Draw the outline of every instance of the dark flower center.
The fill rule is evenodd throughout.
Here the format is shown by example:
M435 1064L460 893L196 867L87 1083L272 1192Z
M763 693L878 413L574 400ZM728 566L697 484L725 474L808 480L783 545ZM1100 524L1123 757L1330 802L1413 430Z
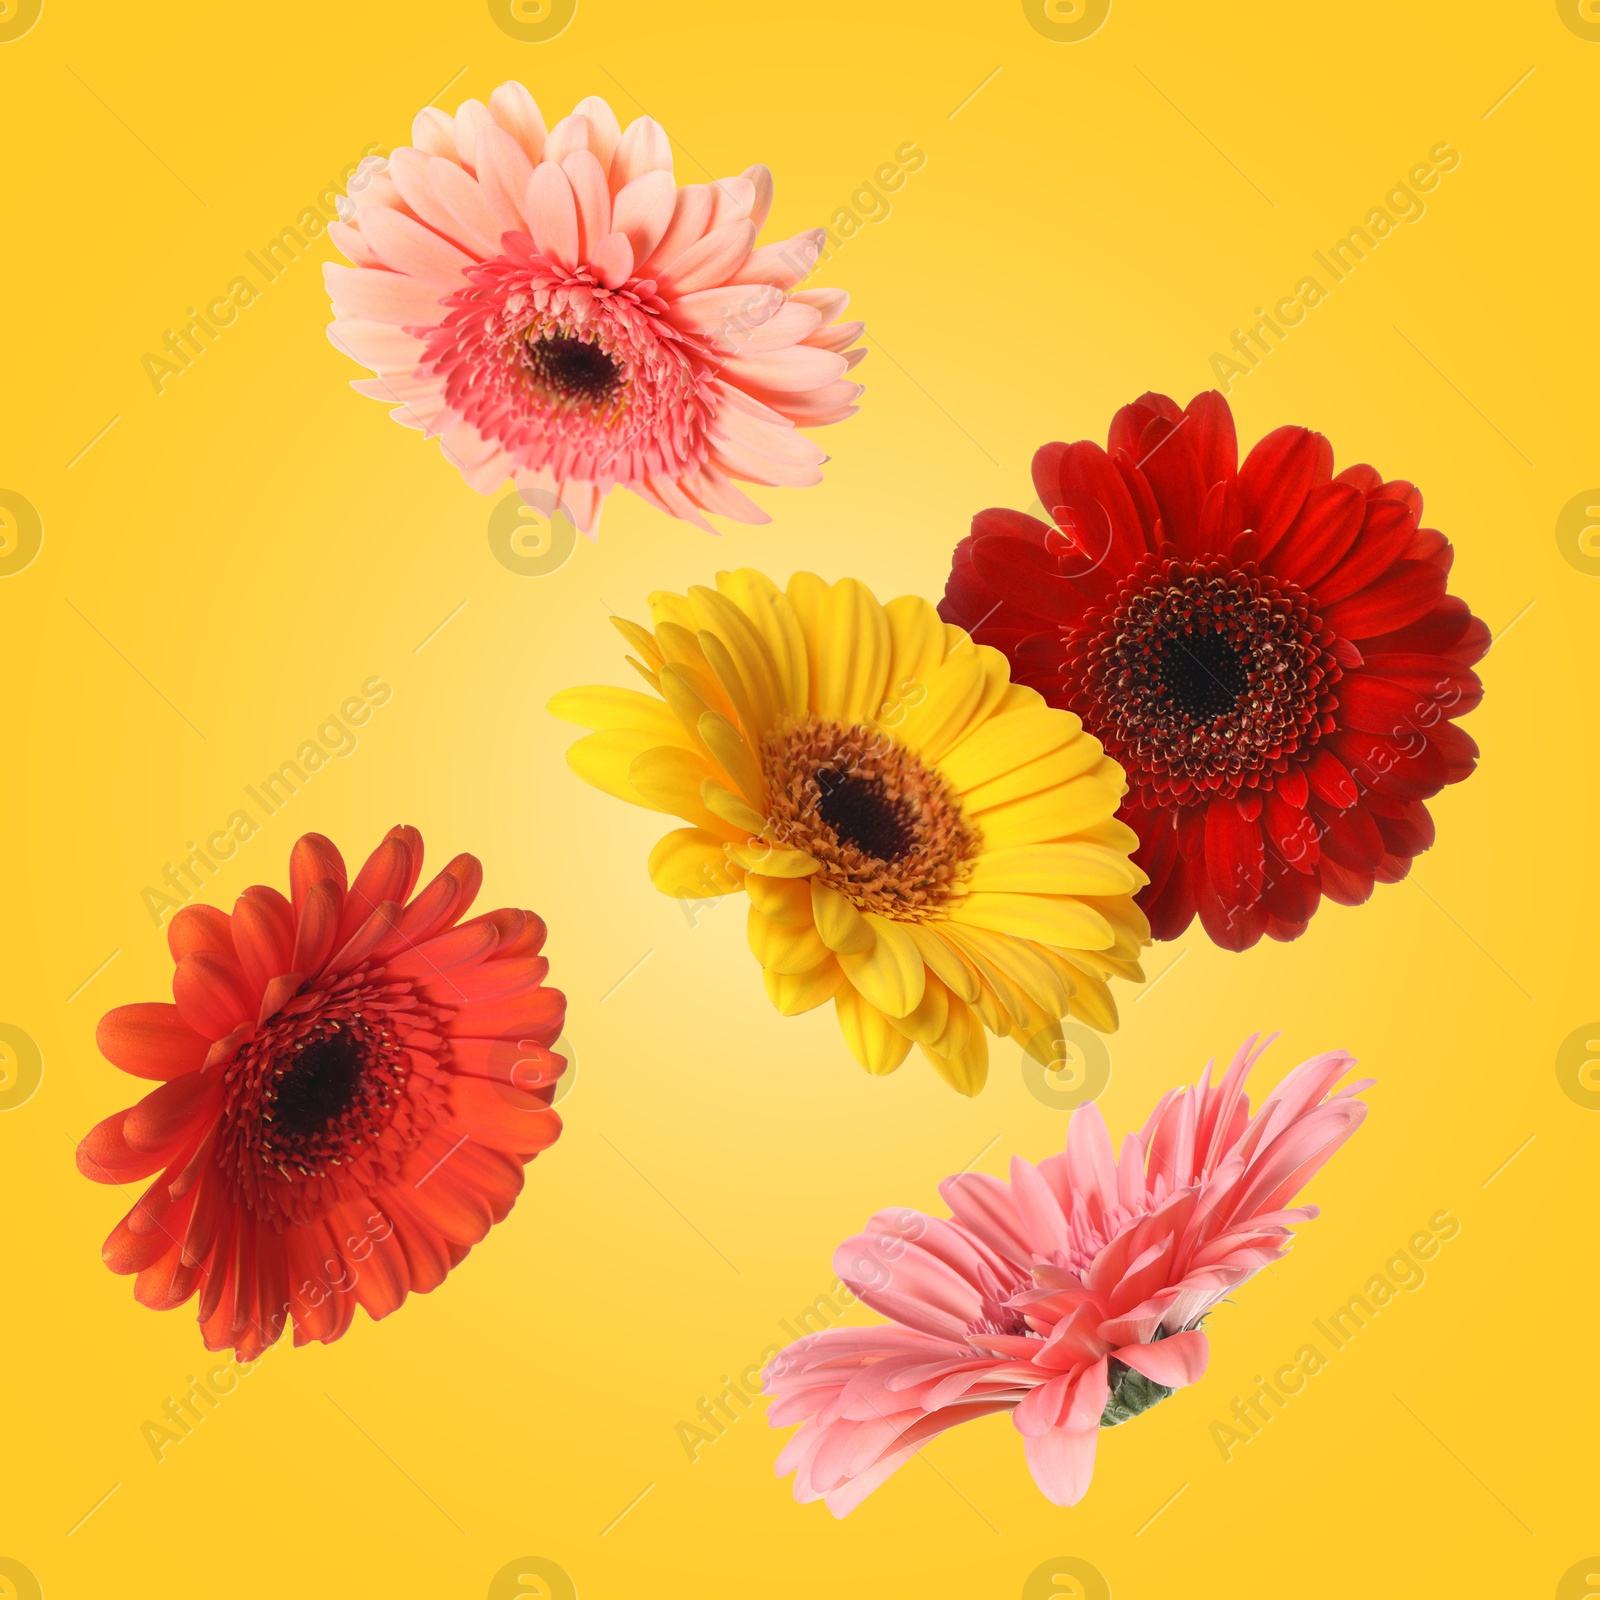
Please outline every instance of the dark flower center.
M814 775L820 793L816 810L842 842L857 847L863 854L887 862L897 861L911 848L913 827L906 805L890 798L878 782L825 767Z
M306 1044L295 1054L277 1084L271 1114L278 1136L296 1139L315 1134L343 1116L358 1099L364 1068L361 1048L350 1031L342 1030Z
M1331 721L1340 668L1332 652L1333 638L1313 611L1310 598L1294 584L1216 560L1185 562L1152 555L1144 558L1116 592L1065 638L1064 674L1072 708L1128 773L1131 788L1146 790L1148 802L1190 804L1270 785L1290 764L1304 761Z
M554 399L589 407L600 406L614 397L622 385L623 365L598 343L568 334L546 333L526 345L526 364L533 377Z
M1197 722L1232 712L1250 685L1246 659L1223 632L1172 636L1160 654L1159 676L1179 712Z
M848 727L814 718L785 723L767 734L762 743L762 762L768 790L767 837L778 845L807 852L821 864L817 880L841 894L859 908L900 920L923 920L948 899L978 849L978 840L945 780L876 727Z

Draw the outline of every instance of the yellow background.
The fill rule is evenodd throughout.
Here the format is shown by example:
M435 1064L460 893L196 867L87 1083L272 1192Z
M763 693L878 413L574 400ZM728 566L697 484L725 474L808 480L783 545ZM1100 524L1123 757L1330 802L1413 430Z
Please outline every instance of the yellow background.
M0 580L7 758L1 1019L38 1041L43 1084L0 1118L5 1422L0 1551L56 1595L550 1594L501 1570L523 1556L557 1563L583 1596L1092 1595L1056 1557L1091 1563L1116 1595L1549 1594L1593 1548L1595 1166L1600 1119L1557 1082L1557 1048L1596 1014L1593 650L1600 586L1557 547L1560 509L1596 482L1593 112L1600 52L1554 5L1223 7L1120 0L1092 38L1053 42L1018 4L679 8L589 0L553 41L514 41L482 5L45 6L36 27L0 47L6 241L0 484L38 508L45 542L32 565ZM1211 383L1210 357L1443 139L1462 153L1416 225L1401 228L1231 394L1245 443L1288 421L1324 430L1340 458L1416 481L1457 551L1453 585L1500 635L1484 666L1480 773L1436 801L1437 847L1361 909L1325 906L1300 942L1232 956L1191 935L1149 955L1158 984L1125 1010L1102 1107L1116 1134L1251 1030L1283 1028L1259 1088L1311 1052L1346 1045L1379 1080L1367 1125L1312 1189L1323 1209L1288 1261L1217 1312L1204 1382L1103 1439L1089 1498L1064 1512L1034 1491L1010 1422L995 1416L942 1437L842 1524L772 1476L780 1437L748 1413L690 1460L674 1430L832 1284L831 1249L881 1205L933 1205L944 1174L1059 1149L1067 1120L1026 1091L1015 1045L996 1045L988 1091L968 1103L917 1062L875 1081L850 1062L829 1010L786 1022L766 1002L737 901L687 910L650 889L643 858L663 823L581 786L544 702L562 684L630 680L607 615L736 563L861 577L880 594L937 593L973 510L1031 500L1027 463L1041 441L1103 436L1114 408L1151 386L1184 400ZM252 881L284 885L293 838L321 829L358 861L393 822L418 824L438 861L468 849L485 861L484 900L540 910L578 1064L563 1140L534 1164L516 1211L437 1292L327 1348L278 1349L158 1463L140 1430L209 1358L190 1314L146 1312L97 1254L129 1198L77 1176L72 1143L140 1088L97 1056L93 1024L110 1005L166 995L171 963L140 893L375 673L394 697L214 881L223 905ZM820 489L758 492L774 523L710 538L619 495L599 538L545 578L516 576L490 552L490 500L346 383L359 372L325 340L324 238L158 396L140 362L370 144L393 147L432 93L446 106L522 78L553 120L591 92L666 124L684 182L771 164L774 238L829 219L906 140L928 160L815 278L850 290L871 346L861 415L818 435L834 458ZM1443 1208L1460 1233L1262 1432L1224 1461L1210 1428Z

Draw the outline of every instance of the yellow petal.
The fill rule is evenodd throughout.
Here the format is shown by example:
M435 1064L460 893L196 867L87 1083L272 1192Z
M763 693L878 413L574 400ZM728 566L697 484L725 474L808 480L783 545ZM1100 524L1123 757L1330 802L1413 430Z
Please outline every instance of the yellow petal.
M1118 1010L1108 984L1101 975L1085 965L1074 964L1075 970L1072 975L1073 991L1068 1014L1083 1021L1098 1032L1107 1033L1116 1031L1119 1025Z
M743 611L765 642L778 673L783 709L802 716L809 708L809 674L806 645L800 622L786 596L764 575L749 568L717 574L717 588Z
M814 709L819 705L820 661L822 642L821 618L829 586L816 574L798 572L791 577L785 591L785 595L801 629L807 656L807 674L806 707Z
M775 1007L785 1016L799 1015L814 1008L835 997L846 981L836 960L831 957L820 966L798 974L780 974L764 967L763 976L767 993Z
M875 719L891 734L903 725L907 716L926 698L928 680L945 655L944 627L934 607L918 596L903 596L886 603L884 611L890 626L892 648L886 695Z
M561 691L551 698L547 708L557 718L581 726L598 730L627 729L653 734L655 743L687 744L685 732L669 708L658 699L635 690L608 686L584 686Z
M875 1075L885 1075L895 1070L904 1060L913 1042L894 1028L885 1016L867 1001L849 984L844 983L834 996L836 1011L842 1033L849 1048L860 1064Z
M705 629L698 637L701 650L732 710L732 719L740 730L753 740L758 740L775 720L775 706L761 694L760 689L746 683L737 663L728 648L715 633Z
M664 624L672 624L692 632L695 626L687 597L663 590L654 592L648 597L653 623L659 633Z
M764 803L766 786L760 765L753 751L730 722L716 713L707 711L698 719L697 730L701 740L732 781L733 786L754 806Z
M1066 948L1099 949L1109 947L1116 937L1107 918L1081 900L1064 896L1006 893L974 893L951 903L948 914L951 921Z
M743 841L733 841L729 847L730 858L746 869L764 875L777 877L800 878L816 872L820 865L812 856L800 851L773 845L758 837Z
M872 949L864 952L838 955L851 984L874 1005L890 1016L903 1017L915 1008L924 994L926 970L916 944L903 927L870 911L864 917L876 936Z
M1070 989L1059 969L1047 959L1044 950L1021 940L976 927L961 927L951 929L951 937L979 968L986 980L997 985L1002 981L1015 986L1030 1004L1059 1016L1065 1008Z
M798 974L823 964L830 954L817 935L814 926L790 927L769 920L752 904L748 911L747 934L750 948L764 968L786 975Z
M756 727L770 727L783 708L784 696L776 664L761 635L736 604L721 593L705 586L693 586L689 595L700 629L715 635L728 653L754 709Z
M769 921L791 927L801 928L814 926L808 880L771 877L756 873L748 873L745 878L745 888L752 903Z
M1098 741L1086 733L1064 747L974 787L964 793L962 802L965 809L973 813L1030 795L1062 789L1095 770L1104 753ZM1088 782L1097 793L1107 793L1111 804L1094 819L1114 811L1124 783L1120 768L1111 763L1118 780L1114 787L1103 770Z
M1092 772L1059 788L1048 788L1021 798L977 809L970 793L962 798L963 809L980 831L985 848L995 850L1084 836L1098 837L1100 828L1111 819L1123 791L1121 771L1114 762L1102 761Z
M671 806L660 806L640 793L629 776L633 762L644 754L661 747L652 735L636 730L607 730L591 734L573 744L567 752L567 763L580 778L606 793L648 809L672 811Z
M707 777L700 786L700 798L706 809L737 832L746 835L758 835L764 830L764 818L739 795L728 789L714 778Z
M946 936L938 922L905 923L906 930L916 944L927 967L961 1000L970 1004L977 999L981 986L980 977Z
M921 1001L915 1009L903 1018L892 1018L893 1025L907 1037L923 1045L932 1045L945 1035L948 1027L949 1010L952 1000L950 992L937 978L930 975Z
M1041 704L1030 709L992 716L972 729L945 755L940 764L941 773L958 792L964 792L1065 746L1081 734L1081 722L1074 714Z
M894 736L899 743L930 762L938 760L932 752L944 750L963 732L983 697L987 682L984 666L973 653L947 660L927 676L925 682L926 694L907 714Z
M731 870L725 856L721 839L701 829L677 829L663 836L652 849L649 859L649 874L656 888L665 894L681 899L703 899L716 897L738 890L741 875Z
M664 656L656 639L652 633L638 624L614 615L610 620L624 638L637 650L651 672L658 671L664 661Z
M859 954L871 949L875 939L874 933L857 908L843 896L813 876L810 881L811 913L820 936L829 948L840 953Z
M966 884L971 892L1034 892L1075 895L1113 895L1135 891L1148 881L1145 874L1131 863L1126 855L1102 845L1074 841L1031 845L987 851L973 862Z
M702 744L697 735L698 723L710 710L696 683L694 674L681 664L669 664L660 671L659 680L661 692L682 732L675 742L696 749Z
M700 797L701 785L711 776L708 763L692 753L677 747L657 746L638 754L628 767L628 778L647 804L655 809L675 814L718 835L725 835L731 830L705 807Z
M883 610L869 590L856 579L846 577L826 592L819 622L821 631L816 710L821 716L849 726L873 720L885 697L891 650L890 624Z
M946 1035L952 1047L942 1050L932 1049L925 1045L919 1046L923 1054L945 1082L962 1094L974 1096L980 1092L986 1081L988 1065L988 1041L983 1029L965 1008L951 1007L952 1025L965 1012L965 1031L956 1044L954 1039L960 1029L953 1025Z

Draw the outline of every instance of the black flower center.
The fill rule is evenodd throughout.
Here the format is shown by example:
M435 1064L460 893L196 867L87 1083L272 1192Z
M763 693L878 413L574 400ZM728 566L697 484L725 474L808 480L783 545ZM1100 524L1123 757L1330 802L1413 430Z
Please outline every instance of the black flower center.
M913 824L905 806L885 794L878 782L832 769L821 769L814 775L820 794L816 810L842 843L853 845L865 855L887 862L897 861L913 844Z
M529 370L538 382L553 395L562 400L589 406L599 405L614 397L622 384L623 370L621 363L598 343L568 334L544 334L526 345L526 359Z
M1224 632L1177 634L1165 641L1160 653L1159 674L1177 709L1195 721L1205 721L1232 712L1249 686L1249 672L1245 658Z
M345 1116L360 1096L365 1064L362 1046L350 1032L342 1030L312 1040L298 1051L278 1081L271 1117L278 1137L298 1140L318 1133Z

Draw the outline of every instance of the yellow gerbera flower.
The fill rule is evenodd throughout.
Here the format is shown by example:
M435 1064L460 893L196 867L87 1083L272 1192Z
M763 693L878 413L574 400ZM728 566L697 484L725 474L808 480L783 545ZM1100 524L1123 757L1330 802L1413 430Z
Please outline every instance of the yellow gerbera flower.
M951 1086L974 1095L986 1080L989 1033L1016 1036L1037 1060L1058 1060L1061 1019L1069 1013L1106 1032L1117 1026L1108 975L1143 981L1136 954L1149 939L1148 922L1131 897L1148 880L1129 858L1138 840L1114 815L1126 787L1123 771L1071 713L1049 707L1034 689L1011 683L1005 656L941 621L931 603L908 595L882 606L860 582L796 574L784 592L759 572L719 573L716 587L651 595L652 629L616 619L653 694L604 686L563 691L549 704L554 715L596 731L572 745L567 759L579 776L609 794L689 822L660 839L648 861L655 887L674 897L703 898L743 889L749 898L748 935L775 1007L792 1016L832 1000L848 1047L870 1073L893 1072L915 1043Z

